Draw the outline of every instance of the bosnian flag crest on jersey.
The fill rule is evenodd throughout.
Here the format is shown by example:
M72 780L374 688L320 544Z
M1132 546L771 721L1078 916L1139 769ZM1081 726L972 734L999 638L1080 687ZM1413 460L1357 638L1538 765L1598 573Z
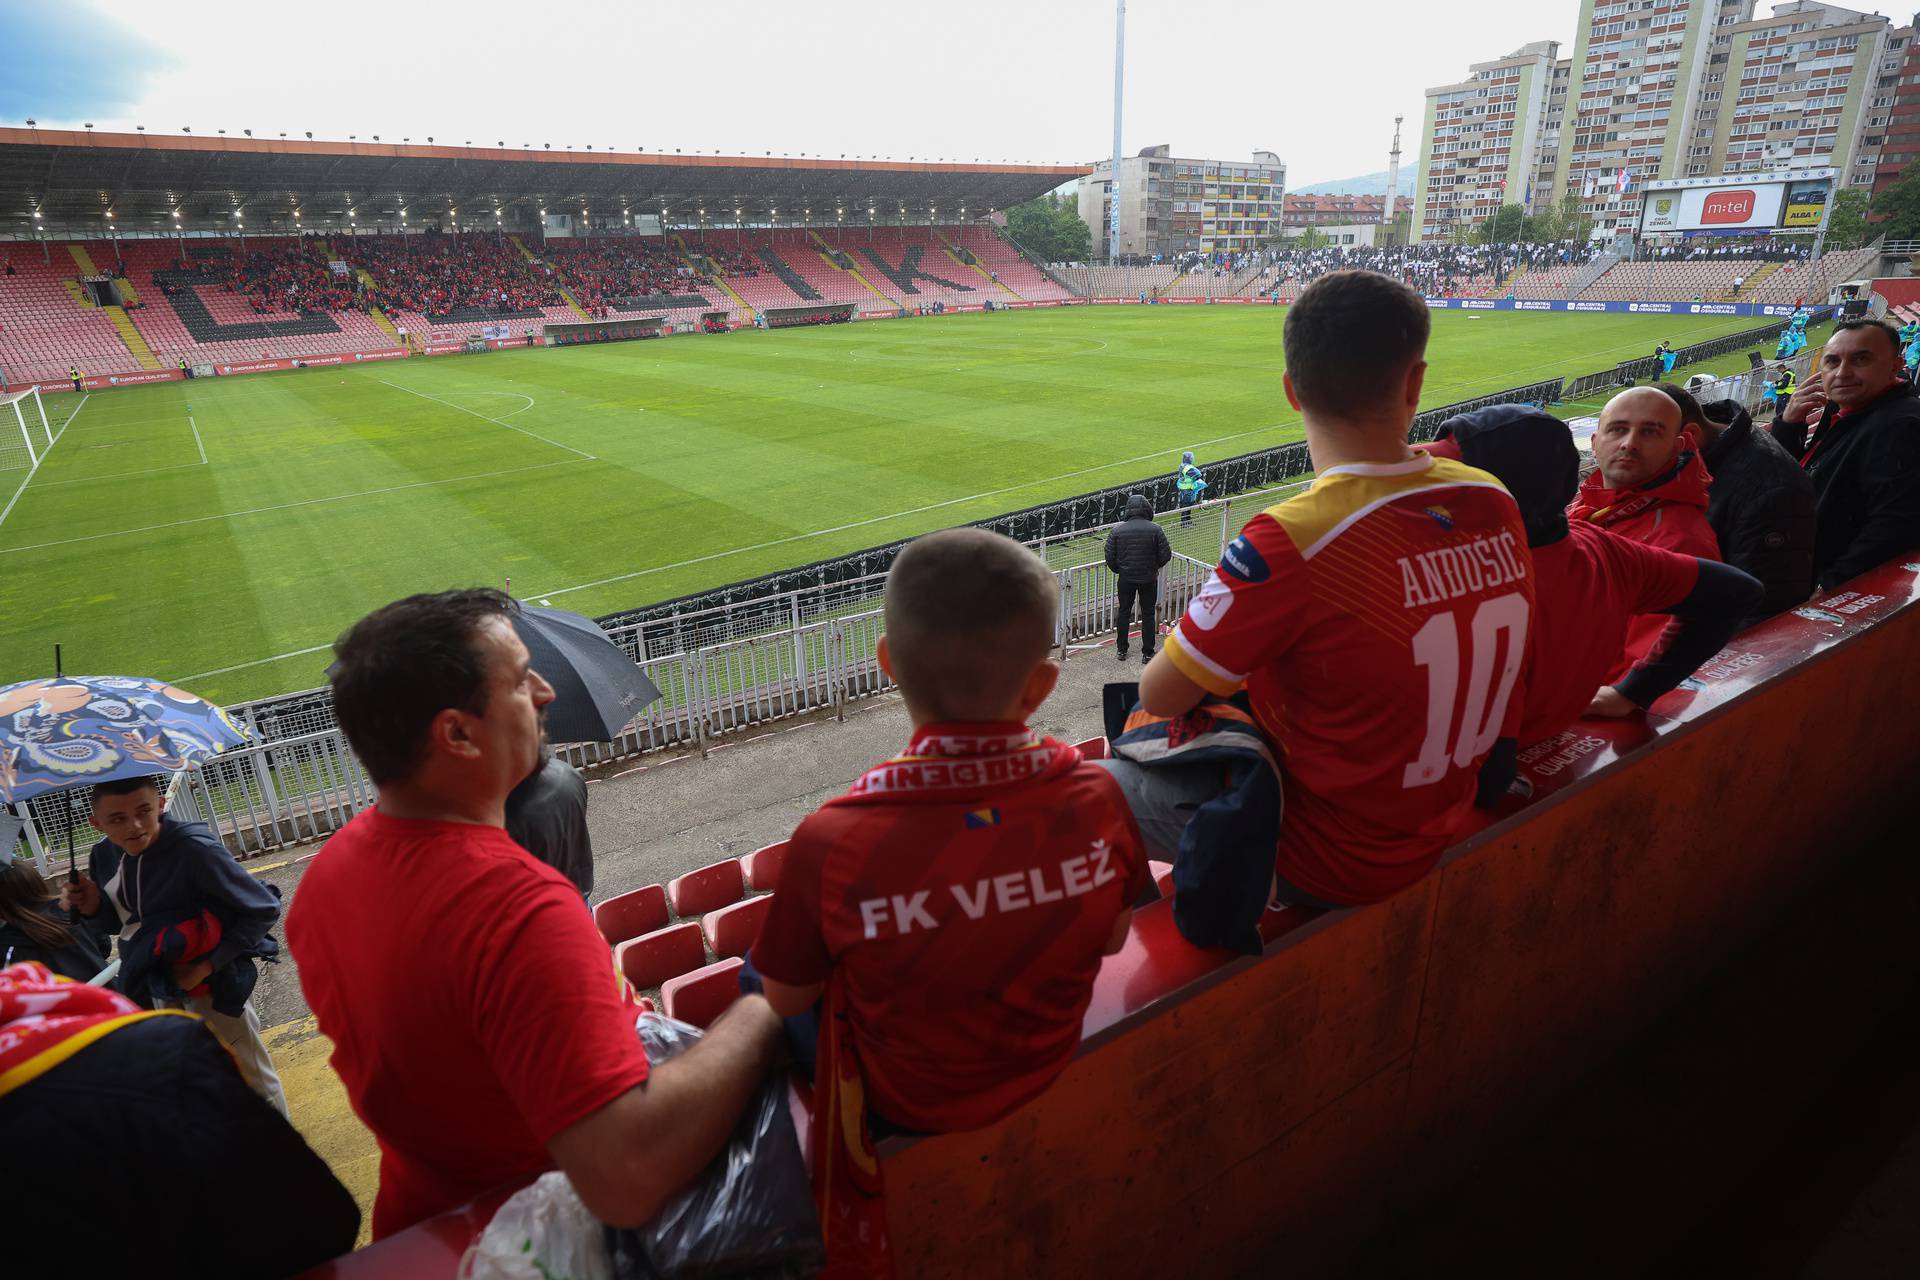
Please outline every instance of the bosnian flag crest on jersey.
M995 808L982 808L965 812L964 824L967 829L985 829L999 825L1001 818L1000 811Z

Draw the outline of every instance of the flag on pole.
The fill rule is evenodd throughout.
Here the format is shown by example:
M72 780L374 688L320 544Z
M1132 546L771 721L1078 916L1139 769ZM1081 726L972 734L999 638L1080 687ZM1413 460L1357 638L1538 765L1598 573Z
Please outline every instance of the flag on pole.
M1623 166L1617 174L1616 195L1624 195L1630 183L1630 170Z
M1591 198L1596 194L1597 176L1595 173L1590 171L1587 175L1583 193L1584 198Z

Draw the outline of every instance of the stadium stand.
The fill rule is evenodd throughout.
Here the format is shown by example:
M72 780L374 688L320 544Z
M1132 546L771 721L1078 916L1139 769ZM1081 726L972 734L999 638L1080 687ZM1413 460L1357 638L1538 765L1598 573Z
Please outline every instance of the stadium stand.
M1522 299L1562 299L1567 297L1570 284L1583 268L1583 264L1566 263L1537 268L1530 268L1513 281L1513 296Z
M942 234L955 244L971 252L985 269L1024 301L1054 301L1070 299L1073 295L1058 282L1046 274L994 229L977 225L943 229Z
M87 375L135 372L141 367L105 309L81 303L76 283L79 271L64 245L53 245L45 262L36 248L23 253L17 245L7 259L15 274L0 276L0 365L10 383L62 380L75 364Z
M1873 274L1880 255L1878 247L1869 247L1855 250L1832 252L1813 262L1786 265L1771 274L1745 300L1763 303L1792 303L1803 298L1811 302L1823 301L1828 293L1841 282Z

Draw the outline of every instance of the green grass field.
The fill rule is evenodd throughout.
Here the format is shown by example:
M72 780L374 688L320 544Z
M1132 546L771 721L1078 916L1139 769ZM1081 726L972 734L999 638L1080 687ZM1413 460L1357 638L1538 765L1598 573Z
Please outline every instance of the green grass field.
M1106 308L949 317L571 349L425 359L47 397L59 438L36 473L1 470L0 683L51 673L53 644L63 644L67 671L164 676L225 702L320 684L331 639L367 609L408 592L511 581L514 594L596 615L1172 469L1184 447L1208 460L1286 442L1300 433L1281 391L1281 310L1261 307ZM1670 339L1678 346L1754 325L1745 319L1436 312L1425 404L1441 405L1535 379L1591 372Z

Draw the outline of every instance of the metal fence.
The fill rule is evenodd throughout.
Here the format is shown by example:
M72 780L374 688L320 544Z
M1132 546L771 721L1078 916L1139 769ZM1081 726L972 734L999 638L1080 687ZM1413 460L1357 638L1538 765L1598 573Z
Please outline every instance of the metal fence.
M1591 394L1634 383L1653 380L1658 371L1658 362L1650 355L1619 363L1614 368L1578 377L1566 385L1562 399L1573 401L1583 400ZM1723 336L1677 350L1676 368L1710 359L1749 347L1762 346L1779 335L1790 321L1784 317L1768 325ZM1812 323L1820 323L1833 317L1834 309L1826 307L1811 309Z

